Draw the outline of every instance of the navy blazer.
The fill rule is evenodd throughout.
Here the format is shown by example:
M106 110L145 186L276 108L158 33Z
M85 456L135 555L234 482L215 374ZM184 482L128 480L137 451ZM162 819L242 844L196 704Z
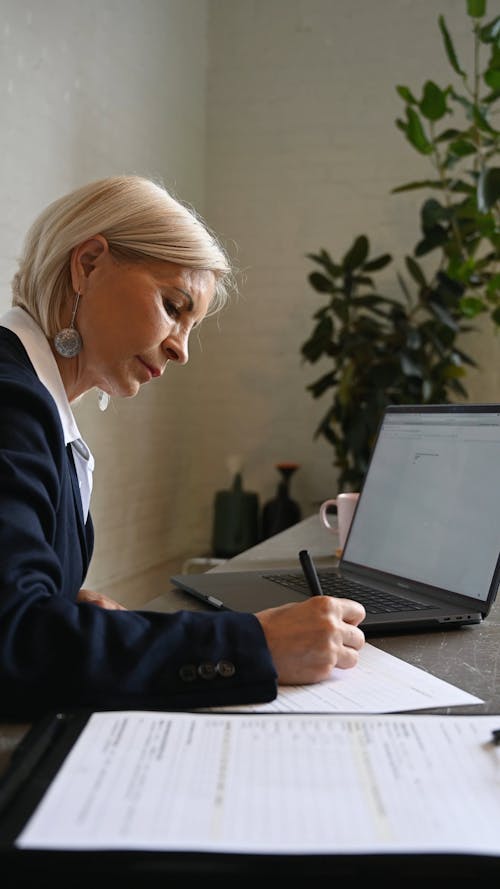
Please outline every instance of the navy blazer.
M277 694L276 672L260 625L255 615L229 612L208 613L181 611L171 614L137 611L108 611L90 603L75 602L85 578L93 549L93 529L90 514L85 525L70 444L66 449L56 403L40 381L19 338L10 330L0 327L0 716L31 719L50 709L72 707L181 709L272 700Z

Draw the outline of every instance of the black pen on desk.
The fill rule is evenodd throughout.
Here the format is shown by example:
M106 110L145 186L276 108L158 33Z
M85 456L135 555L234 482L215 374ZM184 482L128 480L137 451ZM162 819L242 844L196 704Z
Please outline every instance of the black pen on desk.
M305 577L312 595L315 596L320 596L324 595L317 573L315 566L309 553L306 549L299 552L299 558L302 568Z

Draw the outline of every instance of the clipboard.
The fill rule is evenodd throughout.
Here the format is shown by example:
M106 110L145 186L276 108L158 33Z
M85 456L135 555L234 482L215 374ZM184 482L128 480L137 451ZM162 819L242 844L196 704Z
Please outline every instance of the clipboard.
M6 773L0 780L0 869L2 889L25 887L64 889L108 887L110 880L119 880L119 889L147 889L151 887L182 887L234 886L234 880L281 880L288 877L310 881L319 879L356 881L382 879L385 887L421 887L422 880L453 882L454 887L470 885L471 878L492 880L500 878L500 857L465 854L330 854L326 855L242 854L214 852L168 852L125 850L74 851L21 849L16 846L16 839L46 792L91 716L90 710L50 714L32 727L16 749Z

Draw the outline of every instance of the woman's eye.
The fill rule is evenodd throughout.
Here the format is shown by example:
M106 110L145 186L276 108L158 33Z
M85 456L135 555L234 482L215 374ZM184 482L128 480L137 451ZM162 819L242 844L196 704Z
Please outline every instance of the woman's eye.
M180 309L175 303L168 299L164 299L163 303L166 311L169 316L175 319L179 317L180 313Z

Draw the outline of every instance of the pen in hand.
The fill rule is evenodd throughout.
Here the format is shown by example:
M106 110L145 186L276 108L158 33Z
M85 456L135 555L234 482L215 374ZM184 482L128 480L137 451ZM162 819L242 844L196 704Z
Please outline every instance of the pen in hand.
M299 553L299 558L304 575L310 590L312 596L324 595L317 573L315 566L307 550L301 550Z

